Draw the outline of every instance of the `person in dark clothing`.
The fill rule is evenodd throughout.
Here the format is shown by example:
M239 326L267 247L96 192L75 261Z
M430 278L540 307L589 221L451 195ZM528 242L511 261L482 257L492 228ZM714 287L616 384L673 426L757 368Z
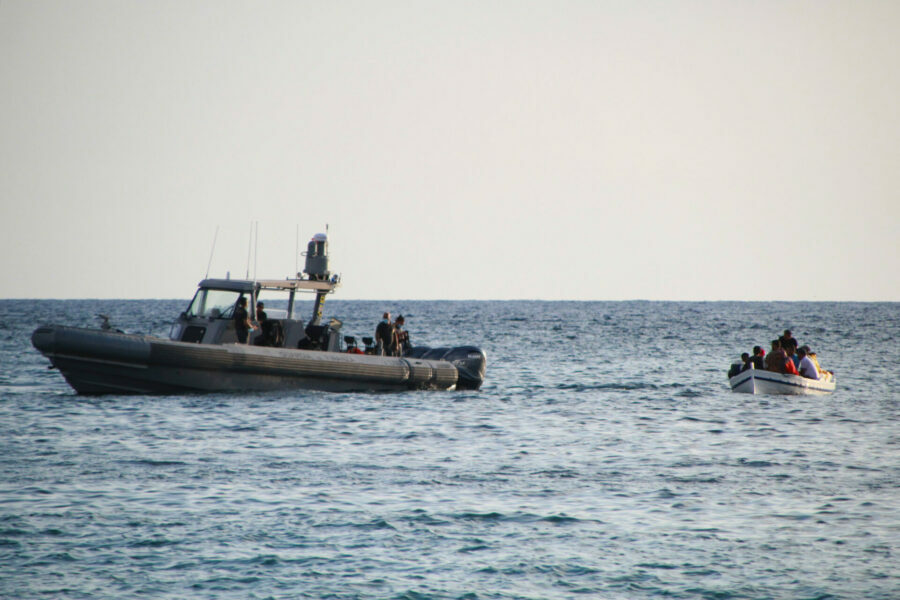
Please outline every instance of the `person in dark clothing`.
M257 302L256 313L256 320L262 333L254 339L254 344L258 346L281 347L284 342L284 336L282 324L278 319L269 320L265 311L263 302Z
M393 356L395 348L395 332L390 313L386 312L376 328L375 334L376 350L376 355L382 355Z
M246 344L248 340L250 330L256 329L250 321L247 309L247 297L241 296L238 301L233 314L234 327L238 343Z
M788 347L792 342L796 349L799 345L797 341L793 336L791 330L785 328L783 335L779 337L779 341L782 347L786 352Z
M764 370L765 368L765 361L764 363L765 351L759 346L754 346L753 350L753 354L750 359L753 364L755 369Z
M738 374L751 368L750 356L747 352L741 354L741 363L733 363L730 368L728 374L728 378L730 379Z

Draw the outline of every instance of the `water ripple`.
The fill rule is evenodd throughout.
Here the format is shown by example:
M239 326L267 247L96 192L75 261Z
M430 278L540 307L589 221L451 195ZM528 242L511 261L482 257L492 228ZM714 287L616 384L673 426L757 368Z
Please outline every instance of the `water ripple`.
M167 325L158 315L183 311L185 301L10 301L0 311L6 334L0 341L0 598L253 598L481 600L599 598L854 598L884 600L900 597L900 578L895 565L900 476L897 391L863 375L854 365L876 339L885 365L900 362L900 320L897 305L777 303L686 303L404 302L414 337L434 344L477 343L489 352L488 382L480 392L377 394L275 393L93 398L75 396L28 344L33 320L87 321L102 311L127 330ZM740 353L786 326L815 343L822 359L841 374L839 391L826 398L736 396L727 389L723 370ZM383 303L338 301L329 305L351 335L368 332ZM688 360L699 342L709 350L703 360Z

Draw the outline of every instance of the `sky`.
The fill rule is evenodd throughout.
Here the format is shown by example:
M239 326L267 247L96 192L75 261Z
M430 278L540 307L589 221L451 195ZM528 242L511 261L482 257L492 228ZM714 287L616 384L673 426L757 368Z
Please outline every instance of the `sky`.
M203 276L286 278L304 265L296 250L328 226L331 269L342 276L341 299L781 300L900 301L900 1L416 1L306 1L0 1L0 298L190 298Z

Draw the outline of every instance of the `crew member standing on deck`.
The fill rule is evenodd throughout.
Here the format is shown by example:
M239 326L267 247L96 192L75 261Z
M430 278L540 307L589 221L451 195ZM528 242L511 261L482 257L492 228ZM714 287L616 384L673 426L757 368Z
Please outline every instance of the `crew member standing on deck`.
M404 356L410 349L409 335L407 331L402 328L405 324L405 319L403 315L399 315L394 324L395 330L395 334L394 338L395 342L395 347L398 356Z
M250 321L247 309L247 297L241 296L238 301L234 311L233 318L235 331L238 343L243 344L247 343L249 336L249 331L256 328Z
M375 355L385 355L392 356L394 348L394 326L391 321L391 316L389 312L383 313L383 318L376 327L375 335L376 347Z
M264 303L258 300L256 307L256 321L262 325L267 319L267 315L264 309Z

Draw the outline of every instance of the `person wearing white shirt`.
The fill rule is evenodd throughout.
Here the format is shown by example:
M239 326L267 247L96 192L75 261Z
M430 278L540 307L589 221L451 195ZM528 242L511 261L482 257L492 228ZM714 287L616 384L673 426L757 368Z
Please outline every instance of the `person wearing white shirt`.
M800 359L798 368L800 375L806 378L817 380L819 379L818 369L813 361L809 357L805 348L801 348L797 351Z

